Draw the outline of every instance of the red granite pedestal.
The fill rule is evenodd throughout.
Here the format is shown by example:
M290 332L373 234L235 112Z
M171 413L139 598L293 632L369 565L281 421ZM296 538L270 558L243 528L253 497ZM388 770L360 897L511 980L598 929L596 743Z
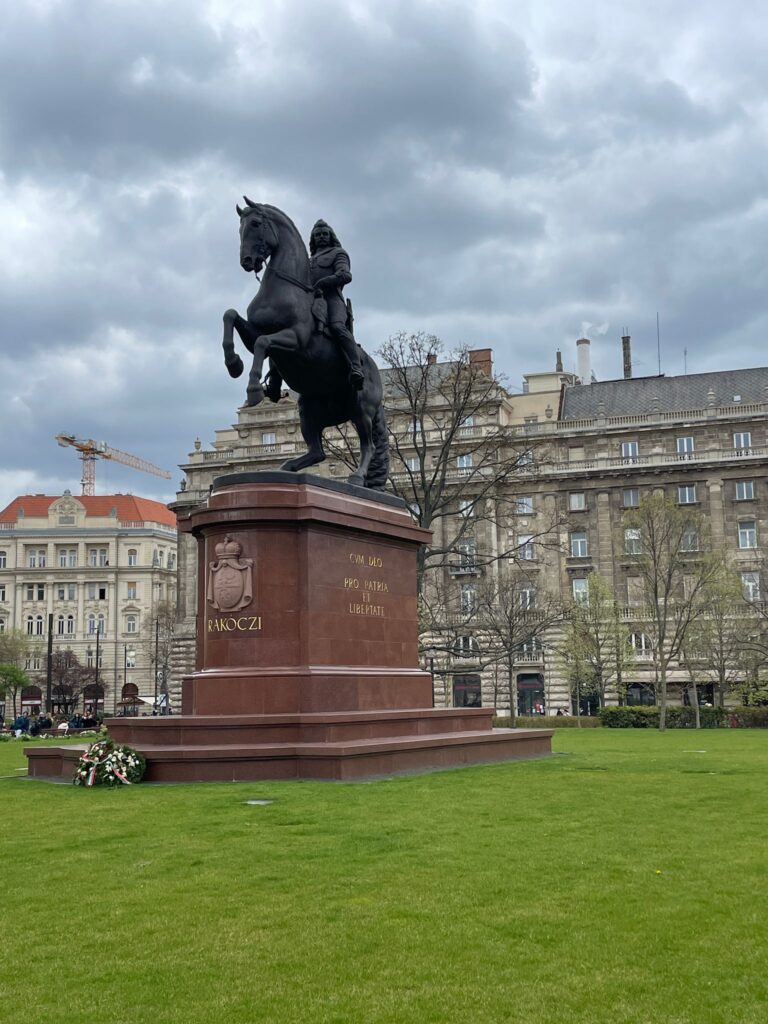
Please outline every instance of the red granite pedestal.
M306 475L273 472L235 475L217 479L208 501L179 522L180 530L194 533L199 543L197 669L182 685L182 715L156 718L117 718L106 721L111 738L138 748L146 757L148 781L211 781L273 779L354 779L551 754L551 730L493 730L494 708L433 709L431 676L419 669L416 582L416 550L432 536L415 525L403 503L392 497ZM79 752L75 748L28 748L31 776L70 775Z

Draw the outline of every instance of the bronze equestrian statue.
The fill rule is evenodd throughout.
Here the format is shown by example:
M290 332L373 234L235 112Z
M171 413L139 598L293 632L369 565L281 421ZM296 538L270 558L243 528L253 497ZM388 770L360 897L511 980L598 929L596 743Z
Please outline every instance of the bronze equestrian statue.
M269 358L270 372L266 382L266 398L278 401L283 380L297 393L301 429L308 452L283 464L280 469L299 472L326 459L321 437L326 427L352 422L360 441L360 461L348 482L374 489L384 489L389 467L387 431L382 402L382 384L378 368L369 355L353 340L351 307L345 302L341 291L351 280L349 257L331 228L323 220L315 223L310 242L311 260L298 230L288 216L274 206L254 203L245 196L246 207L236 209L240 218L240 264L247 273L265 271L258 291L248 308L246 319L232 309L225 311L223 345L227 369L234 378L243 373L243 360L234 352L234 330L254 357L248 380L246 404L255 407L265 396L261 380L265 358Z

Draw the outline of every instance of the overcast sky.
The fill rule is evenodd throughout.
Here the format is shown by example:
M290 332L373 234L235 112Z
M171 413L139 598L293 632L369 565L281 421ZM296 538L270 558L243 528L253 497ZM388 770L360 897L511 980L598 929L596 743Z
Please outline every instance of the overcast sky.
M65 430L136 454L174 472L169 482L101 461L97 467L97 492L123 490L169 501L192 443L233 422L245 385L228 377L221 356L221 313L232 305L244 312L256 283L239 268L236 205L243 193L286 210L306 237L316 218L330 220L351 256L357 337L371 353L393 332L425 329L449 345L493 346L497 366L517 388L523 373L553 368L556 348L574 368L576 338L592 337L593 367L600 380L621 376L620 335L629 327L636 374L656 372L656 311L660 313L663 371L696 371L767 364L768 6L761 0L587 1L438 0L16 0L3 5L0 52L0 508L18 493L79 491L80 465L73 450L58 448L53 435Z

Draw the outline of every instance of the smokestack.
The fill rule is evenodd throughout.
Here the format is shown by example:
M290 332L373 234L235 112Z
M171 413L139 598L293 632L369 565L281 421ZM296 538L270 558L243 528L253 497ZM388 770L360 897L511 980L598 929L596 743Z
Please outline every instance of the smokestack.
M623 369L623 373L624 379L630 379L632 376L631 351L631 341L630 336L627 334L622 337Z
M577 368L582 384L589 384L591 379L590 340L586 338L581 338L576 341L577 351Z
M563 372L562 354L560 350L557 350L556 355L556 363L555 372Z

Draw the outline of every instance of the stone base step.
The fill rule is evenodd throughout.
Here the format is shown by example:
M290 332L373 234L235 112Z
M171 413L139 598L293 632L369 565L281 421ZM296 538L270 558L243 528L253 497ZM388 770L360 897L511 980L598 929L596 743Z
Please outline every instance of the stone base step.
M132 743L147 759L147 782L242 781L307 779L348 780L381 777L407 772L424 771L541 756L551 753L551 730L496 729L378 738L364 738L330 742L187 745ZM72 774L83 747L32 747L25 750L29 763L30 775L36 778L59 778Z

